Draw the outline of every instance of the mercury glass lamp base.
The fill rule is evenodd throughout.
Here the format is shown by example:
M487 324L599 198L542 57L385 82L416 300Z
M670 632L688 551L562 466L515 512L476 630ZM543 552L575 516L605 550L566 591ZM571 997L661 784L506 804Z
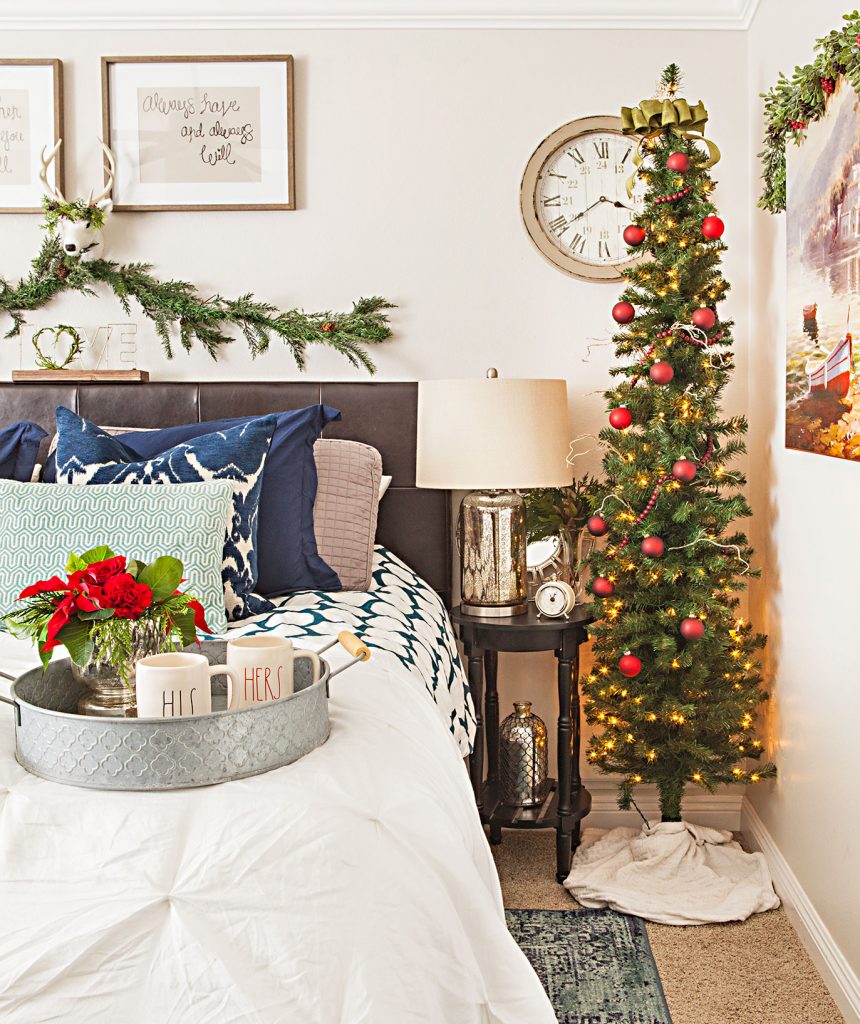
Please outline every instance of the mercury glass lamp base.
M487 618L499 618L525 613L527 609L525 504L522 495L511 491L490 490L469 492L462 500L458 526L458 542L461 564L461 607L466 614Z
M527 613L528 607L528 603L524 601L513 605L501 606L484 606L461 603L460 610L463 614L485 618L497 618L513 616Z

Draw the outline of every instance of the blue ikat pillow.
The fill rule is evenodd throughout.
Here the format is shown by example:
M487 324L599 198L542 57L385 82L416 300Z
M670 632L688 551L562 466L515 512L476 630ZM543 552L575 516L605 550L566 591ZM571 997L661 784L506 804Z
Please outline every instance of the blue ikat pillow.
M64 407L56 409L58 435L56 455L58 484L177 484L226 479L233 485L233 514L227 525L222 566L226 610L229 619L236 620L271 610L274 605L254 592L258 572L256 546L259 502L264 468L276 423L276 416L271 415L253 419L235 427L197 437L149 459L144 459L114 437ZM182 538L177 536L177 551L181 552ZM103 542L110 545L111 539L107 536Z

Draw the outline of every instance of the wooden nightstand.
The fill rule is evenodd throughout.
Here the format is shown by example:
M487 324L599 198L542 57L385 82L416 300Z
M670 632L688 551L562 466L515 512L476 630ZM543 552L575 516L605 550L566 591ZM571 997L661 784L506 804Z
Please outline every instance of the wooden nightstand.
M470 760L470 775L482 821L490 826L490 839L493 844L501 842L501 828L555 828L557 835L557 878L560 883L569 875L572 853L579 842L581 821L591 809L591 796L582 785L580 774L580 707L578 687L579 646L585 641L587 627L590 623L589 606L576 606L569 619L538 618L531 602L526 614L512 617L480 618L462 612L459 606L451 612L468 659L468 675L477 717L477 733L474 752ZM558 686L559 712L557 728L558 778L551 780L550 792L542 805L531 808L509 806L501 802L499 766L499 705L497 688L498 652L537 652L553 650L558 660ZM486 781L483 773L485 733L487 758Z

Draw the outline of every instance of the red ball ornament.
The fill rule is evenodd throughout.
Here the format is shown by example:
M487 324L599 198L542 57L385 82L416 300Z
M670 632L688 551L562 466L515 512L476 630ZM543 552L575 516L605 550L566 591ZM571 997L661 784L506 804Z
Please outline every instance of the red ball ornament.
M655 558L661 558L665 549L665 545L662 539L656 536L649 536L644 538L641 544L642 553L648 557Z
M710 308L704 307L700 307L694 311L691 318L694 325L706 331L711 329L714 325L716 321L716 315Z
M626 227L623 232L623 238L625 243L630 246L638 246L643 242L646 236L646 231L638 225L632 224Z
M711 215L703 220L701 228L703 236L708 239L713 240L720 238L723 235L725 228L724 222L718 217Z
M658 360L649 368L649 377L654 383L662 385L668 384L674 378L674 368L667 362Z
M612 427L619 430L623 430L630 426L632 419L632 415L627 407L621 406L612 410L609 415L609 422Z
M666 164L667 168L672 171L679 174L683 174L687 172L689 168L689 160L687 156L680 152L673 152L667 159Z
M704 624L699 618L693 617L688 617L683 620L680 625L680 631L682 636L688 640L698 640L702 638L704 634Z
M640 659L628 651L619 659L618 668L622 675L628 678L632 678L639 674L642 668L642 663Z
M588 530L593 536L600 537L605 535L609 529L609 525L602 516L595 514L589 518L586 525Z
M687 483L691 482L695 477L697 470L695 463L688 459L682 459L675 462L672 468L672 474L675 479L682 482Z
M604 577L596 577L591 584L592 593L599 598L609 598L614 592L614 584L608 579Z
M617 302L612 309L612 315L616 322L620 324L626 324L631 322L635 316L635 309L629 302Z

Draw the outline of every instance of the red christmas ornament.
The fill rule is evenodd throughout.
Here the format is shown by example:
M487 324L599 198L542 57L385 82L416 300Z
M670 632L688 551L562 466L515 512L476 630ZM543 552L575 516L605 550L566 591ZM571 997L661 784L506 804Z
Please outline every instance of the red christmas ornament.
M628 324L635 318L635 309L629 302L617 302L612 309L612 315L616 322L620 324Z
M593 536L600 537L605 535L609 529L609 525L602 516L595 514L589 518L586 525L588 530Z
M676 480L686 483L691 482L694 478L697 471L695 463L688 459L682 459L675 462L672 468L672 474Z
M649 372L650 379L657 384L664 385L670 383L674 376L674 368L667 362L658 360L650 367Z
M693 617L688 617L683 620L680 625L680 631L682 636L688 640L700 640L704 634L704 624L699 618Z
M689 161L687 156L680 152L673 152L667 159L666 164L667 168L672 171L679 174L683 174L687 172L689 168Z
M618 666L619 670L624 677L631 678L639 674L642 668L642 663L640 659L628 651L619 659Z
M609 598L614 592L614 585L609 579L602 577L596 577L592 582L591 587L592 593L599 598Z
M694 325L706 331L711 329L714 325L716 321L716 315L712 310L706 307L700 307L694 311L691 318Z
M612 427L619 430L623 430L630 426L632 419L632 415L627 407L621 406L612 410L609 415L609 422Z
M626 227L623 232L623 238L625 243L630 246L638 246L643 242L646 236L646 231L638 225L632 224Z
M662 539L656 536L649 536L644 538L641 544L642 553L648 557L655 558L661 558L665 549L665 545Z
M703 236L708 239L713 240L720 238L723 235L725 228L724 222L718 217L711 215L703 220L701 228Z

